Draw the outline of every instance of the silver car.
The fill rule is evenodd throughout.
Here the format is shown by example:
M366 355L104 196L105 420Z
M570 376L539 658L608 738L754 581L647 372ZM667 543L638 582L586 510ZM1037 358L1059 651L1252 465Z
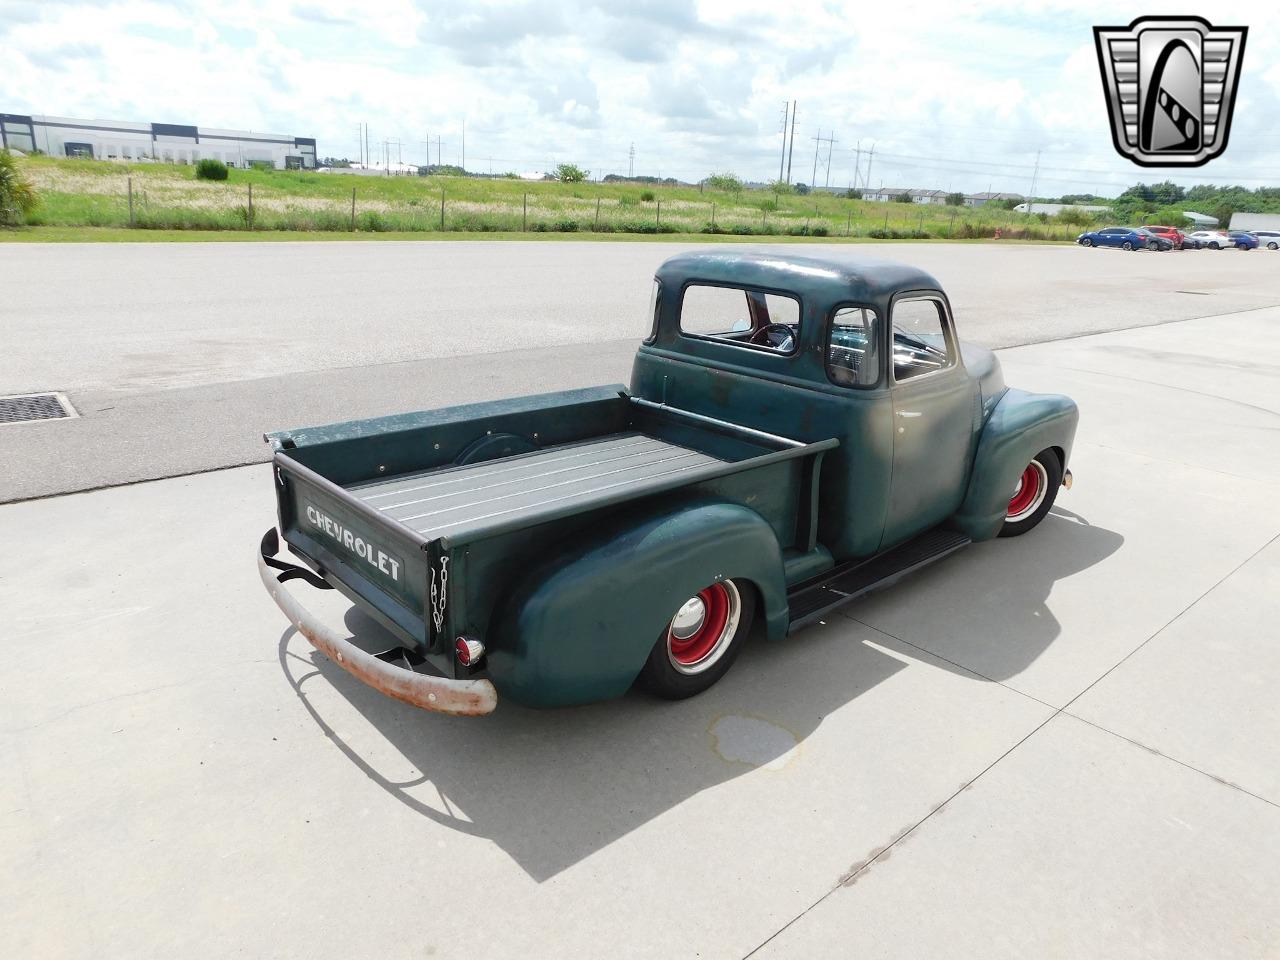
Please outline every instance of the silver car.
M1258 239L1260 245L1265 247L1270 250L1276 250L1280 249L1280 231L1264 230L1254 230L1249 232Z
M1234 245L1225 232L1212 230L1201 230L1188 234L1189 237L1196 240L1201 248L1207 248L1217 250L1226 249Z

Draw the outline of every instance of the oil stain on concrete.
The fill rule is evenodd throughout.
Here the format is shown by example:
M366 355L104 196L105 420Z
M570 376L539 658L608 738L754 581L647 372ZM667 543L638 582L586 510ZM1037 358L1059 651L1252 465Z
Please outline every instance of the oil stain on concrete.
M799 754L799 744L796 736L780 725L758 717L731 714L719 717L710 727L714 749L721 758L727 761L775 771L786 767Z

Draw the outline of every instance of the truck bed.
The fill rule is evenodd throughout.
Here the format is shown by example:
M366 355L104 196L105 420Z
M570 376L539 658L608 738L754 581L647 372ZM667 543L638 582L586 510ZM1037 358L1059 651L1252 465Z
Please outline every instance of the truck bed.
M429 539L451 534L479 522L537 513L551 505L570 506L591 501L600 493L623 494L642 482L671 477L702 467L726 462L709 454L637 432L624 432L598 437L589 441L564 444L526 454L464 466L438 468L346 487L358 501Z

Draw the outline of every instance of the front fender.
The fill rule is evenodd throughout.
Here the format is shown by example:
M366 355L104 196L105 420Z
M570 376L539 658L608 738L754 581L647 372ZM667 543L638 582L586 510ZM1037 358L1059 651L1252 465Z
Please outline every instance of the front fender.
M998 534L1006 516L1010 496L1023 469L1041 451L1054 446L1061 451L1063 468L1067 466L1078 421L1078 409L1073 400L1061 395L1035 394L1011 388L1006 391L989 417L980 436L966 497L953 520L956 527L975 541L990 539Z
M578 545L550 559L520 584L498 611L491 633L488 675L503 696L526 705L545 707L586 703L619 696L630 687L675 610L689 597L716 579L746 579L756 586L770 637L785 634L788 613L781 550L770 525L756 512L737 504L699 501L667 508L660 513L629 514Z

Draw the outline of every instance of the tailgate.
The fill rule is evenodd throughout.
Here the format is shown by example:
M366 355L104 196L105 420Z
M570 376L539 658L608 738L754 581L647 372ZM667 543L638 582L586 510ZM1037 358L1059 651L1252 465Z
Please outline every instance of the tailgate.
M430 541L354 499L348 492L278 451L274 460L280 528L288 545L314 564L323 577L350 598L363 604L377 619L403 639L426 648L431 639L425 615L435 541Z

